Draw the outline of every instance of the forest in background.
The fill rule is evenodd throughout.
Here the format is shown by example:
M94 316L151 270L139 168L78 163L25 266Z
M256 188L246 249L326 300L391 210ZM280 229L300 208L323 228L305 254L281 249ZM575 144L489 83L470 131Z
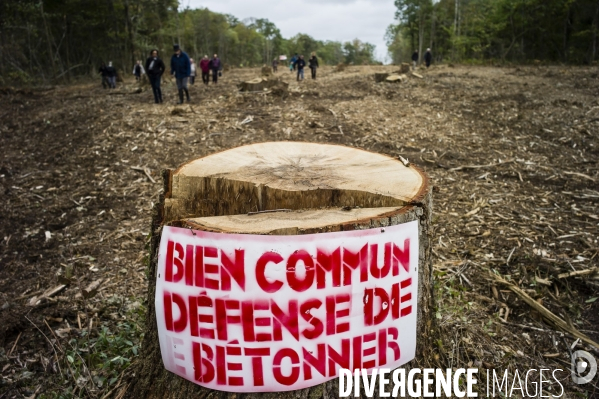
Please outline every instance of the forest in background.
M595 0L395 0L397 23L388 27L386 37L389 53L394 62L409 61L414 50L419 50L421 54L430 46L437 61L484 63L490 61L522 63L544 61L577 64L589 64L597 61L597 46L599 19L599 1Z
M119 70L129 73L136 60L146 58L150 50L156 48L167 61L174 43L179 43L189 55L196 58L217 53L226 65L238 67L268 64L279 55L303 54L307 57L313 50L317 53L321 63L330 64L346 63L351 64L375 63L374 52L375 46L356 39L350 42L322 41L305 34L299 34L289 39L283 38L275 24L266 19L249 19L241 21L233 15L216 13L206 9L179 9L178 0L12 0L0 2L0 85L44 84L66 82L76 77L95 73L102 62L112 61Z

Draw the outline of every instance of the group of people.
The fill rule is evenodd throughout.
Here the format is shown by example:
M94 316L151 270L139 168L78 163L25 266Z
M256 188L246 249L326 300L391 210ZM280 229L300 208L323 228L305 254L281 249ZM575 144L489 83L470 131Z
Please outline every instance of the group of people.
M190 99L188 87L189 83L194 84L197 71L195 61L182 51L179 45L175 44L173 47L174 53L171 58L170 69L170 74L175 78L176 84L178 90L179 104L183 103L185 98L189 103ZM155 49L151 51L144 66L139 59L134 66L133 73L137 80L140 80L144 74L148 77L153 92L155 103L162 103L163 99L161 87L161 80L163 75L166 70L166 65L159 56L159 51ZM213 84L218 84L218 77L222 75L222 63L216 53L211 60L206 54L200 62L199 66L202 76L202 82L208 86L210 79L211 72ZM102 86L105 88L116 88L116 83L117 71L110 61L107 65L103 63L99 70L102 77Z
M304 69L306 65L306 62L303 55L298 55L296 52L295 55L291 58L289 68L290 68L290 72L297 71L297 81L304 80ZM308 65L311 70L311 78L316 79L317 70L319 67L318 59L315 53L316 52L312 52L310 57L308 61ZM273 62L273 71L277 72L276 71L275 63L276 59Z
M426 67L429 68L432 62L432 56L431 49L429 48L428 47L424 56L424 59ZM418 63L420 58L418 50L415 50L412 56L413 65L413 69L416 69Z
M195 78L197 74L197 68L194 60L181 50L179 45L175 44L173 48L175 52L171 58L171 67L170 72L175 78L179 96L179 104L184 103L184 93L188 103L190 100L188 86L188 82L191 81L192 86L195 82ZM222 64L216 53L211 60L206 54L200 62L200 68L202 75L202 80L204 84L209 85L209 80L210 72L212 72L212 80L214 84L218 84L218 77L222 75ZM156 86L152 85L153 89ZM158 86L158 91L161 89Z
M182 104L185 100L190 101L188 84L194 85L197 69L195 61L184 52L177 43L173 47L174 53L171 58L170 73L175 79L179 98L178 104ZM146 74L153 90L155 103L163 103L163 98L161 88L161 80L166 68L165 64L159 56L159 51L155 49L150 52L144 66L141 61L137 60L132 72L138 81ZM211 73L213 84L218 84L218 77L222 75L222 64L216 53L211 60L206 54L199 63L203 83L208 85ZM99 70L102 77L102 87L107 88L116 88L117 71L110 61L107 65L103 63ZM304 70L306 63L304 56L296 53L291 59L289 64L290 72L297 71L297 81L304 80ZM319 64L316 54L312 52L307 64L311 71L311 79L316 79L317 71ZM275 58L272 63L273 72L277 73L279 60ZM428 49L425 58L428 67L432 58ZM418 60L417 50L415 59Z

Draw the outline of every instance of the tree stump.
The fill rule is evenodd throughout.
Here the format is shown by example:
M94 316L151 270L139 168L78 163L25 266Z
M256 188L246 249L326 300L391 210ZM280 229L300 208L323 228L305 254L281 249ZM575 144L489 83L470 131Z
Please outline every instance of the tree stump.
M377 83L385 81L389 75L389 73L375 73L374 78L375 78L375 82Z
M261 75L264 77L269 77L273 75L273 72L272 67L264 65L261 69Z
M401 63L400 68L399 74L405 74L409 72L411 68L410 64L406 63Z
M282 81L277 79L269 79L262 77L264 78L257 78L247 81L243 82L239 85L239 89L244 92L253 92L262 91L274 88L284 89L286 91L288 87L288 83Z
M134 374L123 397L156 399L185 398L237 398L239 394L215 391L202 387L171 373L164 368L158 336L155 303L158 257L163 226L175 226L210 232L273 235L295 235L383 228L416 221L420 245L418 253L417 343L415 360L401 367L424 367L430 364L433 341L432 327L434 309L431 249L432 189L426 175L414 165L405 164L394 158L349 147L311 143L277 142L250 145L229 150L191 161L177 169L163 171L164 192L154 210L152 225L149 272L148 309L142 353L134 366ZM323 384L297 391L242 394L242 398L338 398L338 378ZM265 213L283 208L285 212Z
M405 75L389 75L385 80L386 82L391 83L401 83L407 81L407 76Z

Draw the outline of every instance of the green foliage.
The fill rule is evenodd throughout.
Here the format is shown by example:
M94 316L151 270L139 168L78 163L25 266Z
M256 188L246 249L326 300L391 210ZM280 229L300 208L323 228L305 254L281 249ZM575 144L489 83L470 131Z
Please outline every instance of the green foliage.
M198 59L205 55L218 54L225 64L236 66L256 66L267 64L280 55L290 56L296 52L307 56L315 51L324 63L372 63L374 46L356 41L349 43L319 41L305 34L299 34L290 39L283 38L277 26L267 19L250 19L241 21L233 15L216 13L205 8L180 10L178 0L13 0L0 2L0 84L5 85L24 85L68 81L74 77L97 71L101 63L111 61L123 74L129 74L136 60L144 60L152 49L157 49L168 65L173 43L179 43L191 57Z
M40 398L46 398L69 399L75 397L74 392L85 390L89 392L108 391L113 388L118 381L122 373L130 364L132 359L138 355L143 337L143 329L139 323L145 318L145 310L141 305L128 312L124 320L110 326L106 325L101 326L98 332L90 334L87 329L83 329L77 337L69 339L67 343L62 343L64 351L59 360L63 381L60 381L60 390L56 392L45 392ZM112 304L116 306L123 306L122 298L112 298Z
M433 5L430 0L395 0L398 23L389 27L386 38L389 52L394 62L408 61L408 55L422 43L424 47L432 47L435 59L462 62L468 60L480 63L484 60L498 60L516 62L531 62L538 60L555 62L590 63L596 60L598 51L599 3L593 0L439 0Z

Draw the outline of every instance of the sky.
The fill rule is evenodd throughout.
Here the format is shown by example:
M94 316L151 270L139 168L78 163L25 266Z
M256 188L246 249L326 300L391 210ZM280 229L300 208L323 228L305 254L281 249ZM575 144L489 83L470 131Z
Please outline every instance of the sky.
M387 52L384 37L387 27L394 22L395 7L393 0L239 0L180 0L180 7L201 8L207 8L215 12L232 14L241 20L252 17L257 18L265 18L274 23L280 30L283 37L288 38L292 37L299 33L305 33L321 41L331 40L344 42L358 38L362 41L376 45L375 55L381 62L386 60Z

